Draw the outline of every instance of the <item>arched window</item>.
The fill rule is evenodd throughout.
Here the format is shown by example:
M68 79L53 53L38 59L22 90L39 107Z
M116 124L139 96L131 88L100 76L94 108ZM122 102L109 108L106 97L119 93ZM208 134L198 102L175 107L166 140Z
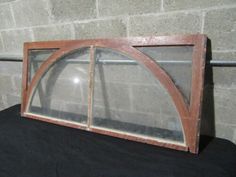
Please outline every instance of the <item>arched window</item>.
M188 36L165 36L161 37L109 39L43 42L25 43L25 52L23 72L22 108L21 112L23 116L58 124L127 139L182 150L188 150L193 153L197 153L202 94L204 76L206 36L201 35L192 35Z

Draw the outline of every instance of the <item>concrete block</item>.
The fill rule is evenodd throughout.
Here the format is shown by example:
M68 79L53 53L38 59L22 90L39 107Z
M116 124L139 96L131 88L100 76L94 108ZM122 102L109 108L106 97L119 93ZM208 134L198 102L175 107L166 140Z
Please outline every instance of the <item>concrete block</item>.
M216 123L235 125L236 125L235 113L236 101L236 87L235 89L219 88L216 87L214 90L214 103L215 119Z
M200 32L201 26L201 15L198 13L176 13L176 14L154 15L143 16L139 16L131 17L130 20L130 33L129 31L130 36L138 36L157 35L161 35L178 34L195 33Z
M126 36L126 21L121 19L116 19L112 20L102 20L94 21L86 23L78 23L74 24L75 28L75 35L77 39L96 38L105 38L118 37L122 37Z
M47 5L47 0L25 0L23 1L14 1L16 2L12 3L12 7L14 12L14 15L17 27L23 27L48 24L50 23L50 17Z
M212 60L220 60L235 61L236 59L236 52L234 51L230 52L226 51L228 52L214 51L212 53Z
M236 129L236 126L232 126L225 124L216 124L216 130L215 134L216 132L216 137L222 138L225 139L232 141L233 141L234 130Z
M204 33L208 35L208 36L211 40L213 50L229 50L236 49L235 45L236 41L236 31L235 24L232 22L236 21L236 8L231 8L229 9L225 9L213 10L206 13L204 27Z
M22 81L21 76L13 76L13 81L14 91L16 95L20 96L21 94Z
M1 74L4 75L13 75L21 77L22 69L22 62L7 62L3 61L5 62L0 62L0 76Z
M148 13L152 13L159 12L160 10L161 0L145 0L147 1L139 0L118 0L120 1L112 0L99 0L98 3L99 11L99 15L102 16L109 16L126 15L141 14Z
M12 27L14 27L14 23L13 16L11 13L10 6L9 4L3 4L5 5L0 5L0 16L1 22L0 29L14 28Z
M236 144L236 127L234 130L233 138L232 142Z
M4 94L11 93L15 90L14 89L11 79L11 76L7 75L0 75L0 86L1 90L0 91L0 96L2 93L2 95Z
M25 29L23 30L19 30L3 31L1 32L5 48L5 51L9 53L17 53L22 54L23 52L23 44L24 42L28 42L32 41L31 32L30 30Z
M14 1L16 0L0 0L0 4L3 3L5 3Z
M0 32L0 52L3 52L4 50L3 42L2 37Z
M6 104L2 95L0 95L0 111L6 108Z
M8 94L6 96L7 103L7 107L9 107L14 105L22 103L21 102L21 97L16 95Z
M48 40L68 40L73 38L72 34L71 27L70 25L58 25L54 26L42 27L33 28L33 31L35 40L39 41Z
M232 88L236 88L236 76L235 78L236 72L236 68L234 67L213 67L213 81L215 86Z
M192 0L164 0L163 3L164 9L165 11L174 10L192 9L199 9L212 7L225 5L236 4L234 0L206 0L208 1L202 0L196 0L198 1Z
M85 0L87 1L79 0L51 0L50 3L50 7L51 13L55 22L72 21L78 20L95 18L96 16L96 0Z

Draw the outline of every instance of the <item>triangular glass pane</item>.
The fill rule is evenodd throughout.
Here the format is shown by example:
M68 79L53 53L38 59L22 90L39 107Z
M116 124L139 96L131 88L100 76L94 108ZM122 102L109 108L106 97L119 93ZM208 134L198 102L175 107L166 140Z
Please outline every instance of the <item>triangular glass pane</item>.
M29 50L29 63L28 67L29 65L28 72L29 70L28 77L28 83L30 83L34 75L44 61L48 59L48 57L52 55L54 52L58 50L59 49L42 49L38 50L34 49L33 50Z
M166 71L169 76L171 77L175 84L182 94L184 98L186 103L190 104L191 93L192 71L192 59L193 47L191 46L158 46L156 47L136 47L136 50L137 49L157 62L159 66Z

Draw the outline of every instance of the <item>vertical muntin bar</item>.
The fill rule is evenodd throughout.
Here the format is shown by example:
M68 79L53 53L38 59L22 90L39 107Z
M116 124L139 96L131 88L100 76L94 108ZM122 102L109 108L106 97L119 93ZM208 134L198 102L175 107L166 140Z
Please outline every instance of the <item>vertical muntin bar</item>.
M88 96L88 118L87 127L88 125L87 129L90 130L91 122L92 124L93 114L93 103L94 87L94 77L95 61L95 50L93 45L91 46L90 47L90 57L89 74L89 79Z

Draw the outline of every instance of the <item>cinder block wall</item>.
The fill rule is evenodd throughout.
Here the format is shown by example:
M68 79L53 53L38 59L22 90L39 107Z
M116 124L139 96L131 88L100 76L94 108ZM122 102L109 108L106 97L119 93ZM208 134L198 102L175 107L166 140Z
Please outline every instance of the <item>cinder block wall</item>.
M212 60L236 60L236 0L230 0L159 0L70 0L0 0L0 56L18 55L22 55L22 44L26 41L54 40L65 39L80 39L89 38L141 36L158 35L181 34L202 33L207 34L211 40ZM204 103L202 127L202 133L209 134L228 139L236 143L236 118L235 114L236 102L236 67L208 67L207 76L206 93ZM0 64L0 110L20 102L21 67L21 62L2 62Z

